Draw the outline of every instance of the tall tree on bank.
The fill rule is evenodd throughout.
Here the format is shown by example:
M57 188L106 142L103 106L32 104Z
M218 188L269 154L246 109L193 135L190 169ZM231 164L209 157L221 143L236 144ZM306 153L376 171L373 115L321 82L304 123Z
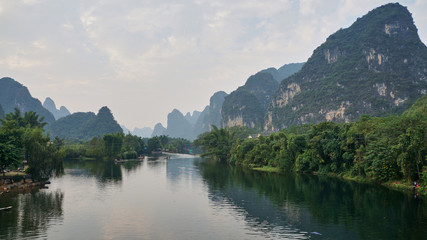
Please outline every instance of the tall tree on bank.
M24 113L24 117L16 107L15 111L5 115L5 120L1 119L2 125L0 132L1 151L2 156L0 156L1 166L4 169L21 163L23 152L29 168L26 171L36 180L41 180L49 178L53 175L57 175L63 172L62 161L64 154L60 148L61 144L59 139L55 139L55 141L51 143L49 135L44 133L43 128L46 124L43 117L39 117L37 113L31 111Z
M22 140L23 130L19 128L15 121L2 121L2 125L0 128L0 169L3 174L3 178L5 175L5 169L11 166L16 166L20 164L22 159L22 155L23 147Z
M229 159L232 146L234 138L233 134L227 129L221 128L220 129L214 125L212 125L212 130L203 134L199 135L199 136L194 142L196 146L202 146L206 152L201 155L204 156L208 156L220 161L224 162Z
M120 152L122 148L124 136L124 134L120 132L121 133L109 134L105 134L103 138L105 150L107 154L107 157L111 159L117 157L117 156Z
M35 128L26 128L24 136L24 145L25 149L28 168L27 172L31 174L32 178L36 180L43 180L47 179L53 175L58 175L63 173L62 160L64 156L64 152L59 149L60 144L54 142L50 142L50 137L44 134L43 130L37 127Z

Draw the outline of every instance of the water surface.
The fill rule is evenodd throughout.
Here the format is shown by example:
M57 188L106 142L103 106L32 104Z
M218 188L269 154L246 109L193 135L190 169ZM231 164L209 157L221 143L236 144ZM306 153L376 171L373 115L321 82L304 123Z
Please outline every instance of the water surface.
M140 162L118 164L98 162L66 162L65 167L65 175L54 179L48 189L35 190L24 193L14 192L0 196L0 207L12 205L13 209L7 212L0 212L0 239L348 239L427 239L427 206L421 199L415 199L412 194L401 193L381 187L343 181L332 178L302 175L282 175L247 171L187 156L177 155L168 160L162 158Z

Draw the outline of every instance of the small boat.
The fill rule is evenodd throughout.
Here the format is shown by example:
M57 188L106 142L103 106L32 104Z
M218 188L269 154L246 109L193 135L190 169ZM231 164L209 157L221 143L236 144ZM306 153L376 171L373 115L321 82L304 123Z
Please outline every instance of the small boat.
M12 206L7 206L9 207L0 208L0 211L6 211L12 209Z
M122 163L126 161L122 159L115 159L114 162L115 164L120 163Z

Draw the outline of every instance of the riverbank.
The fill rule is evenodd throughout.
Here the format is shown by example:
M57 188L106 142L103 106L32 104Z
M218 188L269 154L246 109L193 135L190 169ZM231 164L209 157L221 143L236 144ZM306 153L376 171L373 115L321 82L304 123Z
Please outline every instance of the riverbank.
M400 180L395 180L382 183L374 180L374 179L365 178L360 176L352 176L348 174L343 173L339 174L329 173L324 176L328 176L337 178L349 181L353 181L358 183L371 184L379 185L395 190L403 192L409 193L413 192L413 182L409 182ZM269 172L281 174L285 174L280 168L276 167L266 166L261 167L256 167L250 168L251 170L265 172ZM420 195L427 196L427 189L424 187L418 187L416 192ZM311 173L314 175L321 175L316 173Z
M2 177L0 180L0 193L9 192L9 191L18 190L26 190L39 187L42 187L48 182L44 181L33 181L33 180L30 176L25 174L26 173L18 172L9 172L5 174L5 178Z
M27 182L25 183L21 182L15 183L17 182L10 184L0 185L0 193L12 191L17 190L27 190L35 188L37 188L45 186L46 182Z

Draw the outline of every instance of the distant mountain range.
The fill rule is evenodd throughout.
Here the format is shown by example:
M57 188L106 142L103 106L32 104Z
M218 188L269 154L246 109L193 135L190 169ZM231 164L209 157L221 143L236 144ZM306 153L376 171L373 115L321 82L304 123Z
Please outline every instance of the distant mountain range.
M291 63L283 66L278 69L274 68L269 68L261 71L252 76L248 79L246 84L229 95L222 91L216 92L210 99L210 103L202 112L194 111L193 114L188 113L184 116L179 110L175 109L168 115L168 120L166 128L159 124L155 126L152 136L165 135L193 140L200 134L211 130L213 125L220 127L227 126L241 125L238 123L234 123L232 119L237 115L243 114L246 121L246 116L251 116L248 118L255 118L258 120L242 125L253 127L257 125L263 124L264 115L270 99L274 93L278 86L278 82L300 70L304 63ZM239 112L234 112L233 106L238 108L249 101L252 105ZM223 104L228 107L224 108Z
M284 79L292 75L300 70L305 63L289 63L291 64L286 64L281 67L278 69L274 68L270 68L260 71L260 73L266 72L271 74L275 80L279 83Z
M210 104L201 111L183 114L177 108L168 114L167 127L159 123L153 128L134 129L131 133L142 137L166 135L194 140L199 134L211 130L212 125L220 127L245 126L262 131L276 131L295 125L324 121L347 122L356 120L363 114L378 116L402 113L427 92L427 46L420 40L410 12L398 3L390 3L372 10L345 29L341 29L329 36L325 42L313 51L312 56L304 63L286 64L278 69L270 68L258 72L248 78L245 84L229 94L222 91L215 93L210 99ZM44 104L52 113L43 108L39 100L32 98L27 88L10 78L1 78L0 83L0 114L11 112L16 107L23 111L34 111L45 118L52 133L67 138L87 139L91 136L108 132L122 131L108 108L102 108L98 114L90 113L77 113L66 116L68 112L65 107L58 110L49 97Z
M164 133L174 137L189 137L193 139L202 132L209 131L211 124L222 127L243 126L265 131L276 131L294 125L324 121L347 122L356 120L363 114L378 116L401 113L410 107L416 100L427 92L427 48L420 40L410 12L398 3L391 3L377 8L360 18L347 29L341 29L327 38L326 42L316 49L306 63L287 64L278 69L272 68L263 70L249 77L245 84L229 94L222 92L214 112L212 106L207 106L202 112L194 125L188 121L183 121L183 115L176 110L168 116L168 126ZM175 129L180 129L180 132L170 129L169 124Z
M134 128L134 130L130 133L133 135L134 135L144 138L150 138L153 132L153 131L154 130L149 127L146 127L142 128Z
M151 137L160 136L160 135L164 135L164 133L166 130L166 129L161 123L157 123L154 127Z
M40 116L44 116L44 121L49 124L45 127L50 133L51 137L57 136L65 139L76 140L74 139L88 140L95 136L102 136L107 133L122 132L122 130L114 118L110 110L106 107L102 107L96 116L93 112L83 113L75 113L70 115L69 111L64 107L57 109L52 99L46 98L44 108L38 99L32 97L27 88L18 82L11 78L6 77L0 79L0 118L3 118L5 113L14 112L14 108L18 108L22 113L29 111L34 111ZM55 121L55 116L49 111L52 111L59 119Z

